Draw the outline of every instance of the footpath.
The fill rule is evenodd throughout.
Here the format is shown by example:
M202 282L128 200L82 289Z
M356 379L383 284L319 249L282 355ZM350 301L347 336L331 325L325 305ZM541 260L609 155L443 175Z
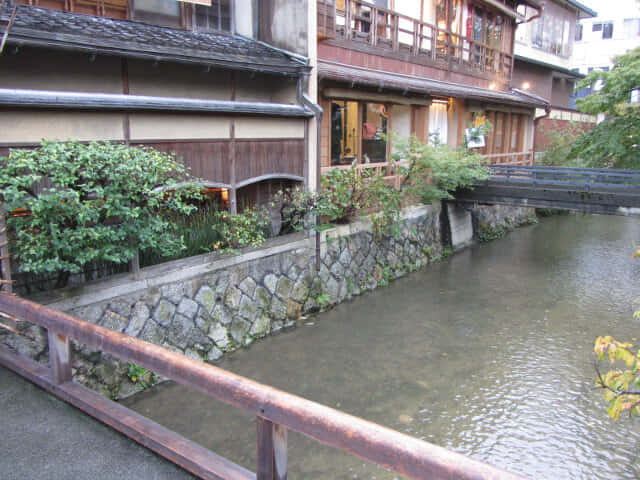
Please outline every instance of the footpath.
M196 478L131 440L45 392L21 377L0 366L0 478L4 480L46 479L51 480L148 480L179 480Z

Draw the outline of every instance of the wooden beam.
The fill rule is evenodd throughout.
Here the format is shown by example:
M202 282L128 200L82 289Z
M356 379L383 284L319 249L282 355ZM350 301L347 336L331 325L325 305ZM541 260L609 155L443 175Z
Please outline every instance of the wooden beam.
M69 338L63 335L57 333L49 329L48 334L49 355L51 372L53 382L57 385L71 381L72 377L71 362L71 351Z
M10 293L12 292L12 280L10 256L9 252L5 210L2 204L0 204L0 267L2 271L0 290Z

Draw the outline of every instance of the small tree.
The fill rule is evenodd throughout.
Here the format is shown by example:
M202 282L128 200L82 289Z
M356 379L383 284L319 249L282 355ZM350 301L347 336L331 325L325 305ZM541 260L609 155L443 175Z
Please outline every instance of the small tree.
M7 222L12 233L11 248L19 260L19 270L38 274L59 272L58 286L65 286L70 274L80 272L86 264L104 261L124 263L131 259L139 249L152 248L171 256L184 248L182 238L174 235L172 225L163 214L169 212L188 214L195 208L186 203L186 197L196 195L196 190L187 186L189 179L184 166L172 156L147 148L136 148L108 142L93 142L87 145L75 142L52 142L44 141L39 148L32 150L12 150L7 158L0 158L0 199L9 212L22 209L25 215L10 215Z
M633 344L616 340L610 336L596 338L594 349L600 361L604 359L606 353L611 364L618 362L624 363L627 368L610 370L603 375L598 367L596 367L597 375L596 385L601 389L605 400L609 402L608 413L612 419L617 419L621 413L627 412L631 415L640 415L640 350L633 351ZM640 258L640 248L638 248L631 258ZM640 311L634 311L634 319L640 319Z
M640 88L640 47L614 59L615 64L612 70L608 72L594 70L578 84L578 88L587 88L598 82L604 82L601 90L577 101L578 108L583 112L594 115L605 114L605 119L596 125L594 129L577 138L569 156L573 158L580 158L585 166L640 169L640 103L630 103L633 90Z
M433 144L419 141L415 136L408 139L398 139L395 143L396 152L392 155L394 160L409 160L409 166L406 172L405 188L413 195L418 196L423 203L428 204L435 200L442 199L453 199L452 192L459 188L470 188L476 181L488 178L489 172L482 164L482 156L463 147L455 148L437 141Z

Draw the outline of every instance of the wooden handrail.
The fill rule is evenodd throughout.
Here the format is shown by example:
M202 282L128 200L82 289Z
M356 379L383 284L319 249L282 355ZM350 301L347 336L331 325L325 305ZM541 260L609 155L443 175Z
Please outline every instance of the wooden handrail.
M62 397L87 395L85 391L71 381L70 339L74 339L91 347L136 364L207 395L256 415L258 438L257 480L281 480L286 478L286 428L299 432L328 445L353 454L413 479L468 479L523 480L521 477L398 432L262 384L205 363L193 360L155 345L79 319L65 313L7 294L0 294L0 312L23 321L27 321L45 327L49 331L52 384L63 393ZM217 475L231 479L251 479L252 475L220 457L215 457L211 462L220 464ZM102 398L101 408L93 406L84 410L101 419L107 406ZM182 465L197 474L201 474L196 461L192 460ZM15 367L16 363L5 359L10 357L4 348L0 350L0 361ZM137 432L146 431L139 423L146 419L136 417ZM134 438L146 445L154 446L144 438ZM29 368L35 370L40 367L32 361ZM175 455L176 444L170 450ZM162 448L153 449L162 453Z
M534 165L534 151L527 151L525 152L502 153L486 154L482 155L488 164L497 165ZM511 159L505 162L499 161L503 159Z

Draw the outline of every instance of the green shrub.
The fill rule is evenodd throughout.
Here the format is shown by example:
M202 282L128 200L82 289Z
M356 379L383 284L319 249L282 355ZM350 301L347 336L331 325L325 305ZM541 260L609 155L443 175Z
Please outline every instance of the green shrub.
M269 235L270 229L270 217L267 211L263 208L251 208L247 207L240 213L233 215L225 211L216 212L213 216L214 224L210 227L218 232L218 240L209 246L210 250L215 250L225 252L237 252L237 249L251 246L256 247L262 245Z
M435 200L444 199L453 199L451 193L458 188L470 188L475 182L488 178L490 171L481 165L482 157L478 154L464 148L454 148L442 143L427 144L412 137L408 139L396 139L395 144L396 151L393 156L393 160L409 160L409 166L406 170L405 188L410 194L415 195L424 203L428 204Z
M93 142L87 145L75 142L55 142L43 141L40 147L32 150L12 149L7 158L0 158L0 200L9 212L22 208L29 212L25 216L9 216L8 223L11 233L11 247L19 262L19 270L36 274L59 272L58 286L64 286L70 274L81 272L86 265L97 262L125 263L132 258L139 249L154 249L166 256L174 255L184 249L184 243L166 214L172 212L187 215L195 209L186 199L198 197L196 189L189 186L192 181L182 164L172 156L147 148L136 148L108 142Z

